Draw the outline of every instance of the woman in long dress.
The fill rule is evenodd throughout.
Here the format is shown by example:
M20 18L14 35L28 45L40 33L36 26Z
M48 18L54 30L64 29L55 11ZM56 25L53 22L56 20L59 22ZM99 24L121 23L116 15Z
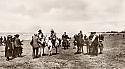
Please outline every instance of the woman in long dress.
M5 60L9 61L11 59L8 57L12 57L13 52L12 43L12 37L13 36L9 35L8 34L6 43L5 48L5 56L7 59Z

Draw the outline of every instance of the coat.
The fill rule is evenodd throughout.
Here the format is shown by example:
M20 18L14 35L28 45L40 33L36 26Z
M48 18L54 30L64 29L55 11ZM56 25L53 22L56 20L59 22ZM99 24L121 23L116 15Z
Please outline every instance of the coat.
M91 46L93 47L97 47L99 43L98 44L99 40L99 38L96 34L95 37L95 38L92 42ZM93 37L94 37L94 36L93 35Z
M79 46L83 46L84 45L83 34L79 33L78 35L77 44Z
M56 33L54 33L50 35L50 38L52 42L54 41L55 43L56 39Z
M19 38L15 38L15 47L21 47L21 45L23 45L20 40Z
M69 39L68 35L62 35L62 40L66 40Z
M13 48L12 49L12 44L11 40L7 40L6 42L5 51L5 57L9 57L12 56L12 52Z
M34 48L38 48L39 46L40 41L37 36L33 36L32 38L32 42L31 40L32 43L31 46Z

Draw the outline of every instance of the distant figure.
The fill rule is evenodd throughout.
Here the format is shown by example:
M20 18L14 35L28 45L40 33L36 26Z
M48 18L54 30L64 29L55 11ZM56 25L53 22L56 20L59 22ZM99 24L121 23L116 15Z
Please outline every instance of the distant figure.
M50 38L52 42L53 46L54 48L55 46L56 38L56 34L53 29L51 31Z
M19 58L21 56L23 47L20 45L23 45L20 40L19 38L19 34L14 35L15 37L15 46L16 50L15 48L16 54Z
M89 55L92 55L93 47L91 46L92 42L92 40L93 36L94 36L92 32L91 33L88 39L89 41Z
M91 46L92 52L91 50L91 55L95 55L96 57L98 54L98 35L96 35L96 32L91 32Z
M9 35L8 34L6 43L5 48L5 56L7 59L5 60L9 61L11 59L8 57L12 57L13 52L11 51L13 50L12 47L12 37L13 36Z
M0 38L0 46L2 46L3 40L2 35Z
M12 40L12 44L13 52L13 56L11 57L16 58L17 57L16 53L17 55L17 48L15 46L15 37L13 37Z
M89 54L89 46L90 48L89 42L89 38L87 38L86 34L84 37L84 45L88 46L87 47L87 54Z
M5 46L6 43L6 37L4 35L4 39L3 42Z
M77 50L78 54L80 52L81 54L81 49L83 54L83 47L84 43L82 31L80 30L79 34L78 32L78 36L77 47L78 49Z
M68 40L66 40L70 38L68 36L65 31L64 34L62 36L62 41L63 39L62 45L64 48L65 50L66 48L66 46L68 50Z
M52 28L51 32L50 37L53 47L56 48L56 54L57 52L57 46L55 45L57 37L56 38L56 34Z
M74 43L73 41L74 45L75 46L77 46L78 36L76 33L74 36ZM75 48L75 47L74 47L74 48Z
M34 58L32 59L37 58L39 57L38 53L39 49L39 43L41 43L39 39L38 38L37 34L34 34L33 38L32 36L32 41L30 43L32 47L33 51L33 55L32 53L33 57Z
M42 47L43 51L42 56L46 55L45 54L44 51L46 46L47 40L47 35L42 39L41 45L40 43L38 44L43 46L40 47L41 50ZM40 53L41 55L41 51L40 49Z
M102 41L104 41L104 36L101 34L99 34L99 45L100 53L101 55L104 47Z

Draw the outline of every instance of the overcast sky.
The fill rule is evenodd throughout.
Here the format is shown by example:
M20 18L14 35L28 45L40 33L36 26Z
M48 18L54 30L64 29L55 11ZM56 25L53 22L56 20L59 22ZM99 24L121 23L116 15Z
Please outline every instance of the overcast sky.
M125 30L125 0L0 0L0 31L3 32L34 32L38 30L38 29L42 29L44 33L45 32L50 32L51 28L52 28L57 32L61 33L65 31L69 32L70 33L75 33L79 31L79 30L83 30L84 32L95 31L102 31L119 30L117 31Z

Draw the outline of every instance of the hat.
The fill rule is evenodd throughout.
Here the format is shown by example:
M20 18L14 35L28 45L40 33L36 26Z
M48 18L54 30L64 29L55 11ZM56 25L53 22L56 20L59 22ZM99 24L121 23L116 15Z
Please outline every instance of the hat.
M54 30L53 29L50 31L54 33Z
M38 32L42 33L40 32L42 32L41 28Z
M9 38L12 38L12 36L10 35L6 36Z
M19 34L17 34L13 36L18 37L19 37Z

